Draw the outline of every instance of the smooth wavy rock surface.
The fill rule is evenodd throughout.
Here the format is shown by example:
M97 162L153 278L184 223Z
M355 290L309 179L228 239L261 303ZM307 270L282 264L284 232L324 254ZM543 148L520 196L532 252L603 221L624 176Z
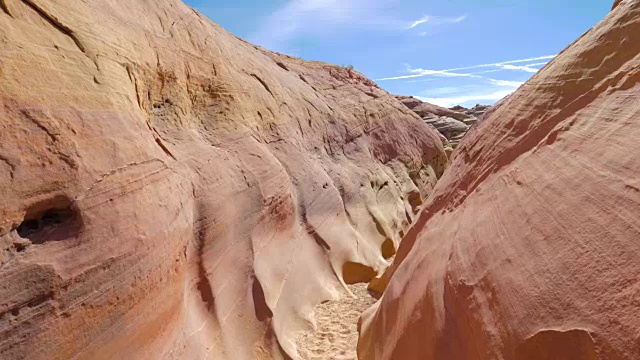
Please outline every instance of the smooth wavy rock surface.
M245 359L296 358L295 333L312 326L312 308L323 300L337 297L346 283L367 281L385 268L401 238L448 161L438 135L392 96L355 71L327 64L300 60L269 52L238 39L177 0L149 0L1 0L0 5L0 241L0 359Z
M457 155L427 202L416 223L403 240L394 263L378 285L382 288L393 273L382 299L361 318L360 359L510 359L640 359L640 84L640 0L624 0L600 23L564 51L518 91L494 109L467 134Z

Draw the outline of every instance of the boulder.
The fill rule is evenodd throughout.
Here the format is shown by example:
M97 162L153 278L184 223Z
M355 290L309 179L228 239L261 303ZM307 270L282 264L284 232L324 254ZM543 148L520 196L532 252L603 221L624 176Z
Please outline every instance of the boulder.
M427 118L423 119L429 124L433 125L436 129L448 139L450 140L467 132L469 128L469 126L462 122L450 117L444 116L443 117Z

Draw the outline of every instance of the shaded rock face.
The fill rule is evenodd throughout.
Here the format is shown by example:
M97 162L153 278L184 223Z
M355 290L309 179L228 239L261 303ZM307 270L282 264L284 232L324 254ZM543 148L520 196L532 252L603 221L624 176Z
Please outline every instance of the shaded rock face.
M386 92L355 71L322 63L306 62L266 51L236 38L178 1L89 1L3 0L0 15L0 242L0 358L149 359L257 359L296 357L294 332L310 327L312 305L337 296L345 280L364 282L388 266L381 250L398 245L400 232L407 229L444 168L446 156L438 134Z
M449 145L453 148L457 147L460 141L469 130L470 126L461 121L451 117L445 116L440 117L431 115L423 118L426 123L433 126L436 130L446 138L447 142L445 145Z
M412 229L407 232L392 266L382 279L389 282L381 300L361 318L361 336L358 347L360 359L640 359L640 285L638 277L640 270L640 184L639 179L640 97L640 0L624 0L601 22L557 57L467 134L459 153L435 189Z
M490 108L490 106L484 105L477 105L473 108L469 109L459 106L449 109L428 103L422 101L416 98L408 96L396 96L396 98L430 125L432 125L438 132L444 136L443 143L449 155L453 152L472 125L479 121Z

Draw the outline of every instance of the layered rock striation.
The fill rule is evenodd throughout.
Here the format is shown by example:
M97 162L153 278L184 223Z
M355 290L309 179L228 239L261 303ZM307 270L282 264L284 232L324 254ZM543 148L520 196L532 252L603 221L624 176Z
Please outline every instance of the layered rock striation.
M136 1L112 0L96 1L2 0L0 10L0 189L0 359L117 359L260 359L297 357L294 334L313 325L312 306L338 296L347 283L367 281L384 269L397 246L446 164L446 154L437 133L390 95L355 71L323 63L308 62L272 53L238 39L177 0Z

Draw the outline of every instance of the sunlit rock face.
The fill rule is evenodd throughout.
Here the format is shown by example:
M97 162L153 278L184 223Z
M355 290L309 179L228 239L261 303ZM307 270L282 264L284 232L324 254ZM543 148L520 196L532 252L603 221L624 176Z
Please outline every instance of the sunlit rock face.
M385 291L381 300L361 319L360 359L381 359L640 359L640 176L640 121L640 0L623 0L602 22L570 46L512 96L490 111L464 138L454 160L429 199L414 226L404 238L393 265L378 282L378 291Z
M420 207L444 169L447 159L438 135L398 101L353 70L272 53L234 37L181 2L172 0L103 1L1 0L0 5L0 183L0 359L258 359L296 357L294 332L311 326L311 308L322 300L337 297L346 282L368 281L383 270Z

